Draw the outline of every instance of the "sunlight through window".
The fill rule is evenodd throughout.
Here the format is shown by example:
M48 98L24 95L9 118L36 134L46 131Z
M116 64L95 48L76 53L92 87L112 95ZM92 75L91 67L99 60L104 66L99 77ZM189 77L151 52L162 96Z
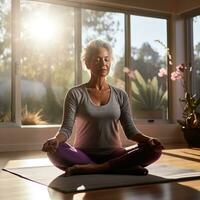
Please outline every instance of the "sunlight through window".
M43 42L47 42L51 40L56 39L58 32L58 23L56 23L56 21L52 16L43 14L36 14L35 16L31 18L26 20L24 23L24 30L26 30L28 36L34 41Z
M74 34L74 8L70 7L33 1L22 1L20 9L21 13L20 42L21 53L20 57L21 87L21 106L22 104L21 119L22 125L38 125L57 124L61 123L63 100L66 93L74 84L75 78L75 73Z

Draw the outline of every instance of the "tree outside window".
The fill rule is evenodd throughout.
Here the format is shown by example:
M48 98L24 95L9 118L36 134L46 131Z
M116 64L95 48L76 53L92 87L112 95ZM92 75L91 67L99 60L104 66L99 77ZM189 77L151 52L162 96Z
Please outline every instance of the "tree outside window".
M166 50L159 44L154 41L159 40L167 46L167 20L151 17L147 17L132 15L131 18L131 64L130 68L133 72L131 79L131 99L132 103L133 111L135 118L152 120L157 119L168 119L168 97L167 78L163 78L158 77L158 73L161 68L167 69L167 59Z
M0 3L0 123L3 122L9 122L11 119L11 1L9 0L1 0Z
M124 27L124 14L120 13L108 12L98 11L86 9L82 9L82 45L84 48L86 44L90 41L99 38L109 42L111 45L113 50L114 58L115 56L110 72L108 79L110 83L111 84L119 86L117 87L125 88L123 68L125 64L124 59L125 40L124 33L125 32ZM83 67L82 76L83 82L84 82L88 81L89 77L88 72L84 66Z
M22 124L26 125L29 124L58 124L61 122L63 102L66 93L74 84L75 79L74 42L74 9L69 7L51 4L27 1L22 1L21 4L21 79L22 113Z
M192 77L193 82L192 87L193 93L197 95L198 99L200 96L200 15L193 17L193 50L193 59L194 57L193 64L195 66L192 66L192 73L193 79Z

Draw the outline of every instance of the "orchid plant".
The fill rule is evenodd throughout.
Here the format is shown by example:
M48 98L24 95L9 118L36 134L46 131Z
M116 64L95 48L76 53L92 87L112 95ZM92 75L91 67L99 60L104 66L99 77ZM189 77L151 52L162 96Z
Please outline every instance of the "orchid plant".
M189 85L191 81L191 75L192 67L188 68L185 64L181 64L177 66L176 65L176 70L171 73L171 77L170 77L172 81L181 81L185 96L184 97L179 99L181 103L183 106L183 113L182 115L183 119L181 120L177 120L177 121L181 126L184 129L196 128L200 128L200 114L197 110L200 104L200 98L196 98L196 94L192 95L189 91L190 88ZM172 57L169 52L169 50L163 43L158 40L155 41L158 42L166 49L169 62L169 65L172 65ZM167 71L165 68L161 68L158 73L158 77L163 77L168 75Z

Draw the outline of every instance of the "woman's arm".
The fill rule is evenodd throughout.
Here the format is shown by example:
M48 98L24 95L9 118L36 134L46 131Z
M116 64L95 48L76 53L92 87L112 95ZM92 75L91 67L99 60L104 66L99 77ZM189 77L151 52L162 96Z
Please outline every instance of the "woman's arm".
M42 150L48 152L55 152L60 143L64 143L69 138L72 133L73 126L74 124L77 107L77 100L72 90L70 90L66 96L63 110L63 118L61 126L57 133L56 133L54 137L48 139L44 144Z
M59 143L63 143L67 141L67 139L66 135L60 132L57 132L55 136L54 137Z
M150 137L140 132L136 127L134 123L130 107L129 99L127 94L125 93L123 93L121 100L121 112L120 121L124 131L128 139L132 140L138 143L147 143L153 146L159 146L163 149L164 148L160 141L156 138Z

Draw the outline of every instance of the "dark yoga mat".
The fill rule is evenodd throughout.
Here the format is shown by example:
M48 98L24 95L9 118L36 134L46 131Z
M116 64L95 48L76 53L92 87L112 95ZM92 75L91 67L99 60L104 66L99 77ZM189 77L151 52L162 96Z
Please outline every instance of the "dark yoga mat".
M3 170L11 173L23 178L42 184L63 192L82 192L88 190L92 190L109 188L129 186L132 186L148 184L169 182L173 181L194 179L200 177L200 171L196 171L189 169L177 167L169 165L154 164L148 167L149 171L149 175L145 176L122 175L102 174L84 175L68 176L64 176L64 172L51 165L47 164L42 164L40 167L38 160L37 158L37 164L32 158L31 162L25 161L26 166L18 165L18 161L14 161L15 163L15 167L10 167L8 164ZM19 163L23 163L20 160Z

